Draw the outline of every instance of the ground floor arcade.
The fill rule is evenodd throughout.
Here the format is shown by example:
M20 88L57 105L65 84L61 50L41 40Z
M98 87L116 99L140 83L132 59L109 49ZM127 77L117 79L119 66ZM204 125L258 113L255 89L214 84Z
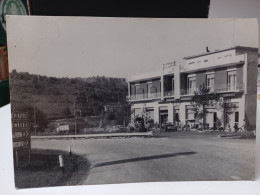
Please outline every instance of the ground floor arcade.
M202 119L196 118L196 113L193 106L190 101L180 101L177 103L173 101L169 102L156 101L154 102L144 102L132 103L131 107L132 113L131 119L133 122L136 117L140 117L144 118L146 122L151 121L157 123L161 126L165 123L170 123L181 126L186 126L192 129L197 128L198 124L202 124ZM219 103L215 105L206 108L207 112L206 116L204 118L205 122L210 129L220 129L222 128L228 131L234 131L234 126L245 128L245 99L243 96L238 98L225 98Z

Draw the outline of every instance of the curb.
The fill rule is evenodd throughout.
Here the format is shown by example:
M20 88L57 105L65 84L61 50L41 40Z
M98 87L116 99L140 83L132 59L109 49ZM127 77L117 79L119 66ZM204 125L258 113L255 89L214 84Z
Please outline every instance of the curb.
M72 138L70 139L83 138L87 139L90 138L103 138L120 137L142 137L146 136L147 137L151 137L153 136L153 132L146 132L144 133L115 133L101 134L97 134L73 135L62 135L44 136L31 136L31 139L65 139Z

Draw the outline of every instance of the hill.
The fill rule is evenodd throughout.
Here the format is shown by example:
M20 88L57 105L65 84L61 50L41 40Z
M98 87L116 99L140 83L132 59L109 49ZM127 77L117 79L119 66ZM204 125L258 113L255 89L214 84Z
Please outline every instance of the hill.
M81 111L82 116L99 116L103 114L104 106L109 103L119 103L122 105L126 105L127 87L126 79L122 78L92 77L88 78L62 78L50 77L32 74L25 72L18 72L14 69L10 75L10 83L11 101L19 101L32 106L36 106L41 111L46 114L47 118L56 118L74 115L74 108Z

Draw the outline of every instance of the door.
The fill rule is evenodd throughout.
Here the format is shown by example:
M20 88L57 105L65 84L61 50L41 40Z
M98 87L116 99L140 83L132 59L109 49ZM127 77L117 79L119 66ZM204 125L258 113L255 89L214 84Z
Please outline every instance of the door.
M234 130L235 120L235 113L233 112L226 112L226 129L230 131L233 131Z
M206 124L210 125L209 126L209 127L213 127L214 119L213 113L214 114L213 112L209 112L206 117Z
M215 111L213 114L213 128L214 130L218 129L217 120L217 114Z
M162 126L162 125L167 123L168 121L168 111L160 111L160 126Z

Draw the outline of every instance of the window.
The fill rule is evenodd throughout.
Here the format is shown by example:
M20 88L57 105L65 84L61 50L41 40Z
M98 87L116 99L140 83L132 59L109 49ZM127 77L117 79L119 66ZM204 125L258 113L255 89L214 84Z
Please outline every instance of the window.
M179 115L179 109L175 109L175 122L180 122Z
M134 111L134 115L135 119L137 117L142 117L142 112L141 108L135 108Z
M153 83L148 83L148 98L156 98L157 88L153 86Z
M154 119L154 108L146 108L146 117L147 121L155 120Z
M188 121L194 121L196 117L195 114L194 107L192 106L186 106L186 117Z
M139 99L144 99L144 95L143 91L145 91L139 86L141 85L137 85L135 86L136 88L136 97L137 101Z
M188 94L193 94L195 92L196 88L196 77L195 76L192 76L188 77Z
M237 79L236 70L232 71L228 71L228 88L229 92L231 90L236 90L236 85Z
M214 91L214 73L210 74L207 74L206 77L207 80L206 81L207 88L211 90L209 91Z

